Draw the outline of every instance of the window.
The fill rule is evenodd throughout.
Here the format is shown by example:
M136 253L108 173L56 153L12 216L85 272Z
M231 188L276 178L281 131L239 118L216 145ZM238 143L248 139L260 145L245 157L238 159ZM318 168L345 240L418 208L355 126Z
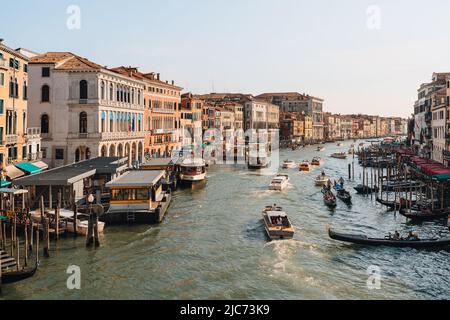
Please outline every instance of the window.
M0 99L0 114L3 114L4 110L4 100Z
M41 102L50 102L50 89L48 85L43 85L41 89Z
M86 134L87 132L87 113L85 112L81 112L79 116L79 133Z
M23 67L24 71L24 72L28 73L28 64L24 64L24 69Z
M27 100L27 96L28 88L27 83L28 82L24 81L23 88L23 99L26 100Z
M114 99L114 95L113 84L110 84L110 98L109 96L110 101L113 101Z
M43 148L41 149L42 153L42 158L45 159L47 158L47 148Z
M43 67L42 70L42 77L50 77L50 68L48 67Z
M44 134L48 134L49 132L49 116L45 114L41 116L41 133Z
M88 98L88 82L85 80L81 80L79 84L80 90L80 100L87 100Z
M0 86L4 86L4 73L0 73Z
M105 98L105 84L102 80L101 87L101 99L104 100Z
M55 151L55 160L64 160L64 149L60 148L56 148Z
M12 68L16 68L14 69L19 70L20 66L20 61L19 61L14 58L10 58L9 62L9 66Z

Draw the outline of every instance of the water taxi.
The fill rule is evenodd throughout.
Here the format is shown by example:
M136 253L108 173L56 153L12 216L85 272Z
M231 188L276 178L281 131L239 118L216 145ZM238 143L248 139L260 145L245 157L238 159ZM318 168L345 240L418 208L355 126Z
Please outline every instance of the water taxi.
M278 191L282 191L288 186L289 180L289 176L285 174L277 174L272 180L269 187L269 190Z
M249 169L263 169L269 167L270 163L270 158L268 157L249 157L249 161L248 166Z
M334 153L330 156L333 158L339 159L343 159L343 160L347 159L347 154L345 153Z
M292 239L295 231L286 213L282 209L281 207L271 206L267 206L263 211L263 218L266 232L268 236L271 240L283 240Z
M197 186L203 186L206 182L206 177L207 173L206 168L206 163L203 159L197 158L192 159L184 159L179 165L179 176L180 182L182 186L186 186L194 188Z
M339 142L338 144L337 142L337 147L341 147L343 144Z
M310 172L309 171L311 170L311 166L309 162L310 161L302 161L299 166L300 171Z
M126 173L117 179L106 184L106 187L110 189L111 199L109 210L104 214L100 216L100 220L107 223L114 224L155 223L161 223L167 210L170 205L171 199L171 192L163 192L162 181L165 175L165 171L144 171L134 170Z
M314 157L312 160L311 165L314 166L321 166L323 164L323 160L319 157Z
M296 167L296 165L295 161L287 160L286 159L283 163L283 164L282 168L285 169L291 169Z

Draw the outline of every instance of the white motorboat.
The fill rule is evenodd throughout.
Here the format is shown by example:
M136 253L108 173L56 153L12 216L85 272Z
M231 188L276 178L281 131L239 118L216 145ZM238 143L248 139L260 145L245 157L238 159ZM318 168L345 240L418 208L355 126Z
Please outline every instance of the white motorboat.
M343 159L347 159L347 154L344 152L340 153L334 153L330 156L333 158L340 159L345 160Z
M283 191L288 185L289 181L289 176L284 174L277 174L272 180L269 187L269 190L279 191Z
M282 167L284 169L292 169L296 167L296 165L295 161L287 160L285 160Z
M266 232L268 236L271 240L285 240L292 239L294 236L295 230L287 215L281 207L277 207L267 206L263 211L263 218Z
M323 174L322 174L317 177L316 177L315 181L315 185L318 186L325 186L329 183L330 179L329 177Z
M323 164L323 160L319 157L314 157L311 163L312 166L321 166Z

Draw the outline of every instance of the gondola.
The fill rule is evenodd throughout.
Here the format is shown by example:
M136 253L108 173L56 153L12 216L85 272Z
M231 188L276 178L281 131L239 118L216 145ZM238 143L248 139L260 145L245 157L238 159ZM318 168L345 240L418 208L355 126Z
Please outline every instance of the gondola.
M376 201L379 203L391 209L399 208L404 208L408 206L410 201L405 199L400 199L400 202L390 201L381 199L378 197L377 196ZM411 205L414 206L417 204L417 201L413 200L412 202L411 200Z
M26 270L16 271L6 272L2 272L1 277L1 282L4 284L9 284L18 282L33 277L36 272L38 268L38 264L36 264L34 268Z
M372 238L362 235L349 235L335 232L328 228L329 237L335 240L357 244L363 245L380 246L400 247L423 248L430 248L450 246L450 238L433 239L419 240L395 240L387 238L383 239Z
M380 189L376 186L373 188L367 186L359 185L353 188L359 193L357 194L366 194L377 193L379 190Z
M324 197L323 195L324 202L327 206L331 208L335 208L337 206L337 202L336 198L332 192L330 191L326 191L328 192L324 192Z
M432 210L427 209L419 210L411 210L411 213L409 209L404 208L400 210L400 214L412 220L421 220L419 221L435 220L445 218L450 214L450 212L448 209L431 211Z
M338 198L342 201L347 204L351 204L352 202L352 197L350 193L344 189L342 189L337 192L337 198Z

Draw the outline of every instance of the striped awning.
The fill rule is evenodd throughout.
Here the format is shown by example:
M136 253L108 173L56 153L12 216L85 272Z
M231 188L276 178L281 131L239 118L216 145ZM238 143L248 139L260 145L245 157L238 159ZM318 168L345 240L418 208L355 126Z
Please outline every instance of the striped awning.
M49 168L47 164L45 162L41 161L35 161L37 162L33 162L32 164L37 167L43 170L45 170Z
M6 170L6 175L12 180L25 176L25 173L21 170L17 168L17 167L13 165L8 165L10 166L7 166L5 170Z
M36 166L31 163L27 162L23 162L23 163L16 164L16 167L28 174L34 174L38 173L42 171L42 169Z

